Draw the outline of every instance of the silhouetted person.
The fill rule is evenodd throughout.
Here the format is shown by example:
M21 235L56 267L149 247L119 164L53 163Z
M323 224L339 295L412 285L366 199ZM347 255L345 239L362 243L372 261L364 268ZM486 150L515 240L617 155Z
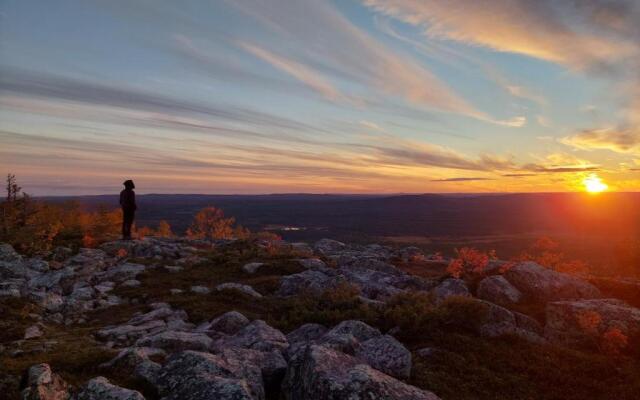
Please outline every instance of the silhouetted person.
M123 213L122 234L123 240L131 240L131 229L135 216L135 212L137 208L135 198L135 193L133 190L135 186L132 180L128 180L123 183L125 189L120 192L120 203Z

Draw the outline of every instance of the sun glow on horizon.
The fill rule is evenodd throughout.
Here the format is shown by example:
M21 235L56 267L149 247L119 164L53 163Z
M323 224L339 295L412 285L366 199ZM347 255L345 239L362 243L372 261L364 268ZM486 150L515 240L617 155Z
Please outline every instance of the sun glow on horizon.
M588 193L600 193L605 191L608 189L608 185L602 181L600 177L595 174L591 174L583 180L583 184L585 189Z

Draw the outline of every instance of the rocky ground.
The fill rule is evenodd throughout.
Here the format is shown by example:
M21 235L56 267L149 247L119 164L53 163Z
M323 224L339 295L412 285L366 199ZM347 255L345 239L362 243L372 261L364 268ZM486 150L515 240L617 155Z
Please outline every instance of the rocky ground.
M44 258L24 258L6 244L0 245L0 389L7 398L38 399L334 399L585 399L640 399L640 310L579 278L552 271L530 262L506 266L504 262L492 261L479 277L466 280L452 278L443 273L448 261L425 255L417 247L394 249L378 245L356 246L325 239L313 244L276 242L217 242L150 238L139 241L109 242L96 249L81 249L77 254L60 247Z

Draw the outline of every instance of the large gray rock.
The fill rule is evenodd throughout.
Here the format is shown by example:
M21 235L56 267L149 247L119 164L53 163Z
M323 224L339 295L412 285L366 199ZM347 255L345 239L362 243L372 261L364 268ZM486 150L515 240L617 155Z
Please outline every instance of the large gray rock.
M344 243L330 239L325 239L318 240L314 245L315 251L321 255L327 256L343 250L346 246Z
M208 329L212 330L226 334L231 335L235 334L251 322L242 314L236 311L229 311L217 317L210 322Z
M586 345L600 339L604 333L611 329L616 328L632 341L640 339L640 309L630 306L622 301L615 299L591 299L589 300L567 301L552 302L547 304L546 313L546 322L544 333L546 338L556 343L571 345Z
M288 369L282 385L282 398L289 400L338 400L367 399L404 400L438 400L437 396L430 392L411 386L382 373L359 361L355 358L322 346L311 345L291 362Z
M137 275L138 275L144 271L146 267L144 265L131 263L123 263L125 264L116 265L97 275L97 279L101 281L109 281L122 282L128 280L135 279Z
M158 373L156 389L165 400L177 400L181 399L200 400L218 399L223 400L261 400L265 398L261 368L234 357L231 352L224 355L190 351L186 351L172 355Z
M461 279L450 278L445 280L436 287L432 291L434 301L437 305L442 303L448 298L455 296L470 297L471 295L465 282Z
M6 243L0 243L0 261L13 262L21 261L23 257L19 255L10 244Z
M67 384L61 377L53 372L48 364L38 364L30 367L27 374L27 380L26 387L22 392L20 397L24 400L65 400L69 398L69 393Z
M111 384L107 378L103 377L96 377L85 384L74 397L74 400L146 400L140 392L124 388Z
M533 262L524 262L511 267L504 275L507 280L521 292L526 296L535 301L545 302L559 300L587 299L600 297L600 292L596 287L581 279L567 274L557 272L543 267Z
M501 306L486 301L478 300L487 308L487 314L480 328L480 334L485 337L498 337L506 335L510 335L517 336L530 342L539 343L545 341L540 335L540 328L536 321L523 314L515 313Z
M252 274L256 273L261 267L265 265L264 263L260 262L251 262L253 263L248 263L246 264L242 267L243 271L247 273Z
M372 367L380 371L397 378L408 379L410 375L412 363L411 362L411 354L407 348L394 338L388 335L383 335L361 342L354 355Z
M355 320L347 320L341 322L330 330L318 340L315 342L320 343L324 346L352 355L356 353L361 343L370 339L380 337L382 333L377 329L372 327L361 321Z
M324 326L319 324L312 323L308 323L299 327L285 336L290 344L302 342L308 342L313 341L319 339L327 333L328 329Z
M232 336L223 338L217 341L215 347L220 348L227 346L231 346L269 352L274 350L285 351L289 344L284 334L280 331L270 326L265 322L261 320L255 320L249 324Z
M490 302L502 305L512 305L517 303L522 299L522 295L519 290L509 283L509 281L500 275L493 275L485 278L479 282L477 290L477 297Z
M276 293L276 295L283 296L289 296L303 293L306 294L319 294L328 289L335 288L340 282L344 282L344 279L340 279L336 274L329 275L327 270L308 270L298 273L281 277L279 288Z
M237 283L229 282L227 283L223 283L216 286L216 291L227 291L225 290L237 291L246 295L256 298L263 298L262 294L254 290L251 286L243 284Z
M187 350L207 351L211 348L213 341L210 337L203 333L175 331L165 331L154 335L141 338L136 343L137 346L158 348L172 352Z

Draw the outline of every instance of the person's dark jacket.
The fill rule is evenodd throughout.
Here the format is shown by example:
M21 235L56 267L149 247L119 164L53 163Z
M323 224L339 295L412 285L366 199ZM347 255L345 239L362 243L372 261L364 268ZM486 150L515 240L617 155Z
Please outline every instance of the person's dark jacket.
M131 189L128 188L121 191L120 196L120 204L124 212L134 212L137 208L135 198L135 192Z

